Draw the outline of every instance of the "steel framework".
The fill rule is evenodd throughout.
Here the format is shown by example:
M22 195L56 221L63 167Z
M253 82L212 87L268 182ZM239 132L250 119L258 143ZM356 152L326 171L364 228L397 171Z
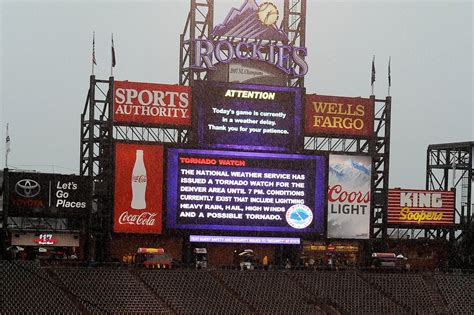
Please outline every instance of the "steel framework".
M458 143L434 144L428 146L427 151L426 178L426 189L443 190L456 189L456 211L454 228L456 232L450 233L451 238L453 237L457 239L470 227L473 221L472 178L473 180L473 156L474 142L462 142ZM448 233L444 230L425 230L425 234L438 236L441 232Z
M113 96L114 76L106 80L98 80L91 75L89 88L83 112L81 116L80 163L80 175L90 176L92 189L92 207L89 214L87 228L86 255L89 260L95 256L97 260L106 261L110 259L111 243L113 232L113 195L115 163L114 154L114 142L119 141L149 143L184 143L188 141L188 129L161 128L154 126L137 126L113 123Z
M85 105L81 118L80 161L80 175L88 175L91 181L92 193L91 199L93 203L89 213L87 228L87 235L85 256L90 260L96 255L98 260L108 260L110 252L111 228L112 212L109 210L112 208L113 202L111 198L113 184L109 181L113 174L113 165L112 161L113 151L113 140L112 136L113 126L111 118L112 116L112 104L113 76L107 80L97 80L93 74L90 78L90 83Z
M89 259L96 255L98 260L110 260L110 248L113 231L112 227L114 156L114 141L165 143L188 143L189 130L185 128L179 129L114 124L112 118L113 114L112 97L114 78L110 76L109 80L98 80L91 75L89 89L84 110L81 116L80 163L80 174L90 176L93 187L92 197L93 205L89 215L88 234L86 246ZM373 157L372 167L373 173L371 186L373 194L371 210L371 238L385 238L387 229L385 213L388 188L390 141L390 124L391 96L381 100L371 96L375 104L374 137L370 139L356 139L329 137L306 137L304 143L304 149L308 151L367 154ZM214 7L214 0L191 0L190 9L183 32L180 36L179 84L193 86L195 80L207 80L207 72L197 71L191 67L193 63L193 43L196 38L210 38L213 27ZM289 36L289 44L304 47L306 30L306 0L284 0L284 14L281 27ZM287 86L304 87L304 78L290 78Z
M368 155L372 157L372 174L371 189L372 193L371 204L371 213L370 238L387 238L387 226L386 213L389 179L390 138L391 118L391 104L392 100L389 95L384 99L376 99L373 94L371 97L374 103L374 135L371 139L361 138L317 137L305 137L304 146L304 150L332 153L347 153Z
M472 187L472 182L474 169L473 162L473 154L474 142L461 142L457 143L435 144L428 145L426 159L426 190L449 190L454 189L456 197L455 220L453 227L446 227L442 228L438 227L418 229L414 228L389 228L389 236L400 238L422 238L435 240L452 241L459 240L472 227L474 216L473 212Z

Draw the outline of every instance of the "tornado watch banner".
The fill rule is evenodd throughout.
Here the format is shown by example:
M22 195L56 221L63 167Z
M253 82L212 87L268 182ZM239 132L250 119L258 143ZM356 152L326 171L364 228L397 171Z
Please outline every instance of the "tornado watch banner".
M319 95L306 95L305 110L305 135L327 135L348 136L373 137L374 102L371 99L358 97L355 98Z
M182 149L169 149L167 160L167 226L171 228L254 231L301 232L322 233L324 228L325 184L325 157L288 154L278 154Z
M114 81L114 110L113 121L117 123L128 123L154 125L168 125L173 126L178 125L189 126L191 123L191 88L187 86L146 83L123 81Z
M115 163L114 232L135 233L161 233L162 229L162 199L163 177L163 146L159 145L127 144L117 143L115 147Z
M266 150L283 151L296 150L302 145L301 132L302 128L301 113L302 90L297 88L281 87L210 82L196 82L194 89L194 102L197 113L197 141L199 145L211 148L229 148L245 150Z
M8 188L4 201L8 200L8 215L12 217L18 216L25 217L74 217L87 215L90 208L91 187L89 178L84 176L52 174L42 173L8 172Z
M329 160L328 218L327 237L331 238L369 239L370 218L371 178L371 158L367 156L330 155Z
M451 226L454 224L455 209L455 193L451 191L435 191L419 190L397 189L390 189L388 199L388 224L414 226Z

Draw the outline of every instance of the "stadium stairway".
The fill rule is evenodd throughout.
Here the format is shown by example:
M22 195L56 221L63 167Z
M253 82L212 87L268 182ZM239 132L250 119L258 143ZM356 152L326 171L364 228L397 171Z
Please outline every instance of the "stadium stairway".
M410 314L415 313L411 307L398 299L384 288L384 287L370 280L363 272L357 271L356 270L356 275L363 281L373 288L379 292L385 297L392 301L393 303L398 305L403 308L406 312Z
M437 314L445 315L446 314L452 314L448 310L446 306L448 304L444 297L441 293L436 281L433 276L433 274L425 272L422 276L425 286L430 297L431 301L435 308Z
M329 315L339 315L344 314L341 312L342 308L337 302L329 298L324 298L319 296L315 294L312 294L316 303L322 311ZM295 279L291 277L290 273L285 272L285 275L294 283L300 288L305 291L307 290L304 285Z
M215 272L210 272L211 276L226 290L236 299L246 306L251 312L255 314L257 311L254 306L249 303L245 300L234 290L225 283L222 278L218 276L219 275Z
M137 281L141 282L144 287L151 295L155 296L155 298L159 300L165 305L172 311L172 314L179 314L177 310L173 308L173 306L155 292L151 286L139 276L139 271L135 269L136 270L130 270L130 273L134 276Z
M57 287L65 293L68 297L75 305L81 313L87 315L91 314L84 305L79 299L79 297L75 295L69 290L68 289L55 273L49 268L44 268L45 273L47 274L52 282L56 284ZM82 301L83 302L88 302L86 301Z

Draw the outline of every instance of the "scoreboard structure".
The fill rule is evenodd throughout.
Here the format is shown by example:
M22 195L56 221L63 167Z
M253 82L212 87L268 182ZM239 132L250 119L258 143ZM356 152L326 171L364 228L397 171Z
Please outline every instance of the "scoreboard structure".
M387 237L386 201L388 190L391 98L357 98L309 94L304 87L304 76L312 71L305 61L306 1L284 1L281 27L264 20L257 20L248 24L254 28L247 30L237 26L235 16L256 19L260 4L252 0L232 12L221 24L214 26L213 17L214 1L191 0L191 7L185 29L180 38L180 85L108 80L100 80L91 75L87 101L81 117L81 146L80 174L90 176L93 187L92 206L87 228L90 236L86 245L91 256L95 252L98 260L110 260L112 239L121 233L191 236L223 233L227 239L257 236L313 240L330 238L367 240ZM259 34L259 47L245 34ZM359 222L360 229L346 229L349 222Z

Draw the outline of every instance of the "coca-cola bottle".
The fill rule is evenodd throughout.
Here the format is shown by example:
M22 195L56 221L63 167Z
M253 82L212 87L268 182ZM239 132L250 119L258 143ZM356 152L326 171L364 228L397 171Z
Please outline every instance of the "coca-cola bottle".
M146 195L147 179L146 170L144 162L143 150L136 150L136 157L135 162L132 173L131 183L132 189L132 193L131 208L139 210L146 208L146 201L145 197Z

